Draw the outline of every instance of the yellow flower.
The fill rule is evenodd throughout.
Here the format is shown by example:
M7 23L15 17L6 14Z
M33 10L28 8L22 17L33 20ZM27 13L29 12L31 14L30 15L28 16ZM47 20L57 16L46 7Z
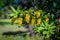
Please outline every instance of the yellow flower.
M49 20L49 18L47 16L45 20L47 23Z
M36 17L39 18L41 13L39 12L35 12Z
M35 20L34 16L31 21L31 25L34 25L35 21Z
M40 25L41 23L41 19L37 19L37 25Z
M11 24L13 24L15 22L16 18L12 18L11 20Z
M25 20L28 24L30 20L30 15L28 14L26 14L25 19Z
M18 25L20 25L21 27L23 20L22 18L18 18Z
M56 30L59 31L60 29L60 24L56 26Z

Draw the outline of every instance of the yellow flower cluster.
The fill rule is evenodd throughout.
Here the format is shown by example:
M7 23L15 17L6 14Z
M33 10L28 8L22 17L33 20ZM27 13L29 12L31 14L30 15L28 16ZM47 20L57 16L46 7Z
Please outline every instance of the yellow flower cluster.
M41 19L37 19L37 25L41 24Z
M25 19L25 20L28 24L30 21L30 15L28 14L26 14Z
M60 30L60 24L56 26L56 29L57 31Z
M20 25L21 27L23 20L22 18L18 18L18 25Z
M30 23L28 24L34 25L35 23L38 25L40 25L42 23L41 16L41 12L39 11L37 11L33 14L35 15L28 14L30 13L25 14L24 19L22 17L18 18L18 25L22 25L23 22ZM49 20L50 19L46 16L48 15L45 15L45 21L48 22ZM11 21L12 24L15 22L16 18L12 18ZM31 17L32 15L32 19ZM31 18L31 19L30 20L30 18ZM37 20L36 21L36 19L37 19ZM37 22L38 23L36 23L36 22Z
M38 19L39 18L41 13L38 11L36 13L35 11L35 15Z
M34 25L35 24L35 20L34 16L31 20L31 25Z
M45 20L47 23L49 20L49 18L47 16Z

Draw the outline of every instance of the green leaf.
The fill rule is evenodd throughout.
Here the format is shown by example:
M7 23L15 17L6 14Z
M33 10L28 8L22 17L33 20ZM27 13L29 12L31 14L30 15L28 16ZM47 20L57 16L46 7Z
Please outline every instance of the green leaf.
M44 27L45 26L44 23L40 24Z
M15 8L11 6L11 8L14 13L18 13L15 9Z
M56 26L53 26L49 28L53 29L56 28L54 27Z
M37 30L38 33L40 33L40 30Z
M46 22L44 22L46 28L47 27L48 27L49 24Z
M47 14L49 18L50 14L50 13Z
M32 13L34 10L33 9L29 9L29 13Z
M17 18L17 15L14 15L14 18Z
M48 39L50 36L50 34L48 32L46 36Z
M43 35L47 34L47 31L43 31Z
M52 34L54 34L54 32L52 31L49 32Z
M19 9L21 9L19 5L17 8L18 13L19 12L22 10Z
M24 12L28 14L29 14L29 13L26 9Z
M39 10L40 13L42 13L42 10Z
M10 17L14 16L16 14L12 13L14 14L9 14Z
M51 27L55 24L53 22L49 25Z
M38 27L38 30L43 30L45 28L41 27Z

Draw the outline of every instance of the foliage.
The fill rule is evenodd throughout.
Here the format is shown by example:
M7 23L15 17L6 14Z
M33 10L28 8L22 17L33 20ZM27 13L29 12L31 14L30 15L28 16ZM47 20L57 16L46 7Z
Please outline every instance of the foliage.
M53 34L54 34L55 30L55 26L53 22L49 24L46 22L44 22L38 26L36 26L35 30L34 28L35 32L37 32L40 36L42 34L44 36L48 38Z
M15 8L11 6L11 8L13 12L14 13L10 14L11 17L16 18L23 15L23 10L20 10L20 6L17 7L17 10L15 10Z
M45 12L41 10L35 11L33 9L25 10L24 11L19 9L19 6L17 9L19 10L15 10L12 6L11 8L14 13L9 16L12 16L12 20L11 20L14 25L15 20L18 20L18 25L20 26L24 26L28 24L30 24L35 27L32 29L38 34L40 34L46 37L50 37L53 33L54 35L55 27L54 20L52 23L52 18L50 14L50 13L45 14ZM51 21L50 22L50 20L51 20ZM28 27L29 27L29 26L28 25Z
M10 8L12 9L13 13L12 14L10 14L10 16L12 19L11 21L12 21L13 24L16 19L21 20L19 18L22 18L22 20L21 21L23 20L24 23L29 23L30 24L31 18L33 17L33 18L38 19L38 23L40 19L38 19L40 17L40 14L41 14L42 10L40 10L35 13L33 9L30 9L28 11L27 10L24 10L25 11L19 9L19 7L17 7L17 10L14 9L13 7ZM19 21L20 24L21 22ZM23 16L25 17L23 18ZM33 12L34 12L34 13ZM37 13L38 12L38 13ZM24 20L23 19L24 19ZM33 20L32 20L33 21ZM24 21L25 21L25 22ZM32 23L31 23L32 24Z
M60 17L59 18L60 14L59 14L60 12L59 11L60 11L60 0L18 0L18 1L17 0L14 0L12 1L12 0L0 0L0 6L9 6L12 5L11 8L13 12L14 13L10 14L10 17L11 17L11 24L14 24L15 21L17 20L18 21L18 24L19 26L23 26L24 25L24 26L28 24L31 24L34 28L37 28L34 30L39 33L38 34L42 34L43 36L50 37L51 35L54 34L54 31L53 30L55 30L55 25L56 25L60 23ZM0 13L1 16L2 13ZM18 5L20 5L19 7ZM12 6L14 6L13 8ZM41 10L41 9L43 9ZM17 2L16 1L17 1ZM18 7L17 6L18 6ZM22 10L21 9L22 9ZM51 31L51 32L50 31Z
M10 14L10 17L12 18L11 21L12 25L18 17L18 20L23 19L19 17L22 17L23 13L24 13L23 10L20 10L20 6L17 7L17 10L15 10L11 5L11 8L13 12L14 13ZM20 22L23 20L17 22L19 22L20 25Z

